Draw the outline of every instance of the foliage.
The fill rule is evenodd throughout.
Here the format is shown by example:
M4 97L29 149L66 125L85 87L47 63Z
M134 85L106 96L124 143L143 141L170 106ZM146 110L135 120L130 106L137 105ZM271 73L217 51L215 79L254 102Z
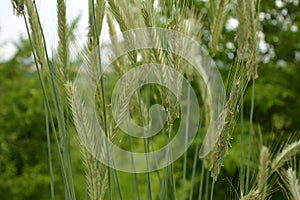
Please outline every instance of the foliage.
M32 62L29 43L26 39L21 39L17 46L18 51L9 62L0 64L0 89L1 93L0 100L0 152L0 175L1 179L0 188L0 199L6 199L10 197L13 199L22 199L45 198L49 196L48 188L50 179L49 180L48 166L46 161L47 153L47 146L45 142L47 136L44 134L45 126L45 120L43 108L43 100L39 86L39 83L35 73L32 69ZM41 191L40 195L35 191Z

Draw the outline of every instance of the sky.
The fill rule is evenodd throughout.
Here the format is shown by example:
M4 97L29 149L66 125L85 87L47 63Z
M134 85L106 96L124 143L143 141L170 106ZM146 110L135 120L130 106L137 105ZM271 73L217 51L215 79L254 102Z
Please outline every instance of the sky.
M9 59L15 52L15 48L13 42L17 42L21 36L27 38L26 28L23 17L14 15L11 0L0 0L0 62ZM35 0L38 10L43 28L49 53L56 47L57 43L57 39L56 4L56 0ZM80 21L78 25L79 28L76 30L75 35L77 36L76 43L79 48L82 47L85 42L87 33L88 21L88 0L66 0L67 14L67 19L69 22L76 18L79 15L81 15ZM238 25L237 20L231 19L226 26L230 27L227 29L235 29ZM108 29L107 24L104 24L103 30L101 35L101 39L104 39L108 37Z
M0 62L9 59L15 52L15 48L13 42L17 42L21 36L27 38L26 28L25 26L24 19L13 14L13 8L11 0L0 0ZM48 49L50 55L52 50L56 47L57 43L56 0L35 0L37 6L44 32ZM85 43L86 37L88 29L88 0L66 0L67 14L67 19L69 22L76 18L77 16L81 15L81 17L78 26L79 28L75 31L76 39L75 43L80 49ZM226 29L232 30L236 29L238 25L238 21L234 18L230 18L226 24ZM108 29L107 24L104 24L103 30L101 35L101 39L108 38Z
M8 59L14 54L15 50L13 43L18 41L21 36L27 38L26 28L25 26L24 19L13 14L13 8L10 0L0 0L0 62ZM40 16L42 25L44 28L44 32L47 39L47 43L49 46L49 48L54 48L57 42L57 38L56 11L56 0L35 0ZM75 34L79 37L77 42L80 44L80 40L84 40L85 36L87 32L88 16L87 17L88 0L66 0L67 8L67 17L68 21L71 21L81 14L81 19L79 23L79 28L77 29Z

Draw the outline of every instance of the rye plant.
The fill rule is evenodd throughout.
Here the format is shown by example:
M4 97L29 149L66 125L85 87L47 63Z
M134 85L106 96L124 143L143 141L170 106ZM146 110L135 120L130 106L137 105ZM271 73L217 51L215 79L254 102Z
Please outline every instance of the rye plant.
M96 84L95 106L96 114L103 127L106 139L124 147L131 151L138 145L142 145L141 151L148 153L156 149L159 142L166 143L171 141L179 125L181 111L173 94L159 86L146 86L136 92L131 97L128 93L133 80L123 82L124 91L120 95L118 107L114 112L112 108L107 88L110 87L111 80L121 77L132 68L151 63L159 63L162 67L160 72L165 86L171 80L181 88L182 81L169 79L167 66L182 73L187 80L196 85L195 90L201 94L199 100L203 105L199 130L193 144L193 149L184 153L180 159L159 170L140 174L132 173L125 175L114 168L105 166L87 147L95 138L89 134L94 128L88 116L90 112L84 108L85 102L76 95L75 75L78 69L71 64L70 54L71 50L70 37L73 33L71 25L67 23L66 12L66 1L57 0L57 30L58 40L56 52L50 58L37 4L32 0L12 0L16 15L24 18L31 47L44 98L49 163L51 198L55 199L55 189L52 158L53 148L57 154L63 182L66 199L76 199L71 152L79 150L82 155L86 180L87 199L215 199L215 186L222 168L224 158L229 152L231 142L234 138L232 133L238 120L241 124L240 139L240 164L239 185L232 186L233 193L229 198L238 199L269 199L276 188L280 187L286 195L287 199L300 199L299 173L295 166L299 165L296 160L300 147L300 141L296 139L284 145L278 150L272 150L262 144L259 148L260 153L255 172L251 166L253 158L253 135L256 134L253 123L255 90L255 82L258 77L259 56L258 39L257 35L261 28L258 20L261 2L257 0L210 0L207 15L195 9L189 0L180 1L172 0L159 1L119 0L88 0L88 31L86 43L80 52L82 62L90 66L86 72ZM180 33L188 36L207 48L212 57L218 53L220 40L224 31L224 25L229 16L233 16L240 22L235 37L237 52L229 70L228 78L224 82L226 89L226 101L224 105L224 123L215 125L222 127L218 138L211 151L203 158L199 158L202 141L201 134L207 126L211 114L210 105L204 92L205 88L188 62L178 55L161 49L168 38L161 38L157 32L148 32L156 48L130 51L119 57L111 64L116 76L108 73L106 78L98 78L97 74L106 71L101 64L107 55L101 53L101 34L106 23L110 37L138 28L151 28L155 27ZM167 113L165 126L161 131L161 139L144 138L141 142L130 136L125 136L119 127L126 116L126 108L129 108L136 123L144 126L150 123L149 106L157 103L162 104ZM248 88L252 96L249 120L249 130L243 129L244 125L243 98ZM135 38L129 36L123 41L112 40L112 53L117 56L122 50L120 46L130 44ZM92 142L93 149L98 151L107 162L112 162L105 140L102 146ZM70 147L75 127L78 144L78 150ZM208 28L210 40L205 41L203 31ZM123 190L124 183L131 186L131 192ZM247 154L244 153L245 139L248 141ZM150 165L146 156L147 168ZM190 97L188 91L186 99ZM166 163L170 157L166 156ZM142 78L136 75L135 79Z

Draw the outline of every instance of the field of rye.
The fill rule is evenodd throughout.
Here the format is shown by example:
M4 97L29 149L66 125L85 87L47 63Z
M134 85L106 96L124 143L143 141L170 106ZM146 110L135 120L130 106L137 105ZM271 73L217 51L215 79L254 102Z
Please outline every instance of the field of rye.
M75 2L58 0L56 9L57 21L50 19L56 26L57 44L55 49L49 50L49 36L45 34L40 12L35 0L12 0L15 15L24 19L29 39L22 43L31 50L32 67L30 73L35 77L40 98L36 105L42 105L44 120L39 133L43 139L43 150L47 156L35 163L44 163L37 173L44 171L40 192L45 191L46 196L39 196L38 183L31 195L24 193L24 199L88 199L93 200L112 199L163 199L199 199L252 199L279 199L300 200L300 165L299 108L299 89L300 38L296 28L300 23L299 1L217 0L88 0L88 24L85 44L76 43L76 30L79 19L67 19L66 7ZM25 190L27 178L29 188L36 176L21 177L24 181L23 189L10 192L13 200ZM8 173L8 168L0 156L2 174ZM5 192L4 181L0 186L1 199L7 199ZM3 153L7 139L0 139ZM22 187L16 181L8 187ZM282 114L286 104L291 107L286 109L289 114ZM278 39L273 46L269 37ZM102 36L105 30L110 36ZM283 30L277 32L275 27ZM8 176L2 180L12 179ZM282 80L277 87L276 83Z

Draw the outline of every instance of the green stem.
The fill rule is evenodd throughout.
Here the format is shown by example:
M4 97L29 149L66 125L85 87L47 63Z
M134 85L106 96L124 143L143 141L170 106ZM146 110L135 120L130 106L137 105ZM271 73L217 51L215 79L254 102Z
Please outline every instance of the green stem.
M188 104L186 120L186 126L185 135L185 139L184 143L185 147L184 147L186 150L184 154L183 172L183 176L182 191L182 200L185 200L185 186L186 178L187 162L187 149L188 135L189 127L189 123L190 109L189 103L190 101L190 87L188 87L187 100Z
M249 137L248 154L247 163L246 186L246 195L249 191L249 185L250 173L250 169L251 151L252 147L253 133L253 120L254 106L255 88L255 79L253 79L252 90L251 99L251 103L250 120L250 130Z
M51 199L53 200L55 199L54 184L53 169L51 149L50 131L49 128L49 116L48 114L45 99L44 101L45 118L46 123L46 127L47 141L48 157L49 170L50 176L50 185Z
M42 89L43 94L46 104L46 109L47 107L46 113L47 111L50 117L50 121L51 127L55 137L54 136L55 140L57 146L58 154L63 177L64 184L66 191L65 190L67 199L71 199L68 181L67 182L66 170L64 166L62 152L61 154L60 147L55 125L54 124L53 116L51 110L49 102L50 102L48 98L45 85L43 76L39 68L37 58L35 53L34 48L32 41L28 24L25 14L23 14L23 16L25 23L26 29L31 47L38 75L39 79Z
M201 200L203 195L202 192L203 194L203 190L204 176L205 170L204 163L202 163L201 171L200 180L199 189L198 200Z

